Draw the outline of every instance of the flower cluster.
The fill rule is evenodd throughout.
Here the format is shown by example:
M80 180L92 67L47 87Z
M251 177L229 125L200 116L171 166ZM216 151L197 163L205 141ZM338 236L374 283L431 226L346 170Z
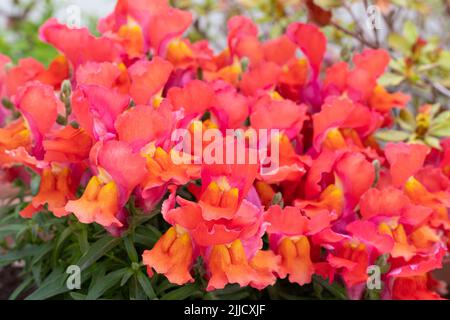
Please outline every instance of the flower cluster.
M29 179L25 166L40 176L39 190L20 214L27 219L45 208L58 217L74 214L81 223L98 223L117 237L127 228L129 214L126 204L131 201L148 213L162 201L161 214L170 227L153 248L145 251L142 258L150 276L155 272L165 275L170 282L181 285L193 281L192 269L196 261L201 261L208 281L207 290L219 289L230 283L262 289L282 278L301 285L311 283L313 274L332 281L343 281L351 298L361 298L369 277L368 266L381 266L382 297L388 299L435 299L442 288L429 272L441 267L448 249L450 193L450 139L442 140L436 149L422 144L392 143L381 145L373 138L378 129L392 126L394 110L407 108L410 97L402 93L390 93L376 82L390 63L389 53L380 49L368 49L354 55L351 62L338 62L325 67L326 38L319 28L311 24L291 23L283 36L262 41L257 26L246 16L234 16L228 22L227 48L216 54L205 40L193 43L183 36L193 20L191 13L170 7L166 0L146 1L119 0L113 13L99 22L100 37L95 37L85 28L70 28L54 19L49 20L40 28L40 38L61 52L47 68L32 58L22 59L14 66L6 56L0 56L0 93L3 103L0 112L0 168L10 176ZM207 149L214 142L196 134L199 130L214 129L228 138L220 147L240 139L246 151L229 156L228 160L212 163L196 152L186 153L178 149L171 133L180 128L201 139L190 141ZM256 149L268 151L274 143L278 148L277 170L264 172L262 161L250 162L251 138L259 128L275 133ZM231 153L227 150L215 157L222 161ZM175 159L180 155L191 160L178 163ZM241 136L231 135L227 129L237 129ZM431 106L422 107L424 117Z

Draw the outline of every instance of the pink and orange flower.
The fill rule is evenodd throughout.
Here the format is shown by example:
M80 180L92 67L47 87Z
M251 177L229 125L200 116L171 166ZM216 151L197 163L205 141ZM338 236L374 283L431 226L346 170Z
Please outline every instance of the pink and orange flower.
M60 217L72 214L82 223L97 223L117 237L128 228L128 202L133 201L147 212L162 202L161 216L170 226L153 247L143 252L142 257L150 277L155 272L165 275L170 282L179 285L194 281L194 271L201 256L208 290L220 289L231 283L262 289L284 278L299 285L309 285L315 275L344 284L350 298L362 298L368 276L367 268L385 256L390 267L382 276L383 286L381 297L396 299L440 299L434 290L431 272L441 267L449 248L450 222L450 139L442 140L440 149L409 143L378 144L373 137L377 130L391 125L393 109L408 107L409 97L401 92L390 93L377 82L389 64L389 54L381 48L354 54L352 63L337 62L325 69L326 37L316 25L299 23L289 25L285 34L275 39L260 40L258 26L247 17L235 16L228 21L227 47L216 55L206 41L192 42L183 36L193 20L192 13L170 7L166 0L119 0L113 13L99 22L100 37L95 37L85 28L70 28L51 18L40 29L41 39L61 52L47 68L31 58L21 60L13 67L7 57L0 55L0 96L14 106L14 111L0 107L0 169L5 171L16 165L26 166L40 176L39 190L20 214L27 219L45 209ZM171 136L176 128L194 134L199 128L216 130L236 140L226 130L237 129L246 144L255 130L265 129L275 133L262 148L277 144L280 152L275 172L264 172L262 162L251 163L244 154L244 163L208 163L199 155L178 150ZM73 86L67 102L58 98L64 79ZM174 156L190 159L189 163L176 163ZM213 141L190 141L208 147Z

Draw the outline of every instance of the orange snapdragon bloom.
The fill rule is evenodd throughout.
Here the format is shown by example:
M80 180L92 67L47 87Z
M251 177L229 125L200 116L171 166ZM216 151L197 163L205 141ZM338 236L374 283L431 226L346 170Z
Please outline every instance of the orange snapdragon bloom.
M43 142L43 147L45 151L44 161L53 162L61 162L59 163L69 162L76 163L84 161L88 159L90 150L92 146L92 142L91 138L84 129L80 128L76 129L71 126L67 126L55 132L53 132L46 137Z
M213 246L209 259L208 269L212 273L208 285L208 290L224 288L227 283L239 283L240 286L247 286L253 278L253 270L249 264L241 242L238 238L228 246L223 244Z
M308 240L305 236L301 236L298 238L284 238L279 245L278 252L282 258L281 266L279 273L281 278L284 278L288 273L289 277L289 281L293 283L297 283L301 285L311 282L311 277L314 272L314 267L310 257L310 245Z
M66 205L69 200L75 199L74 185L71 179L71 173L69 168L67 167L60 168L55 166L54 168L45 168L41 174L41 181L38 193L33 198L30 204L20 212L20 215L25 218L30 218L35 214L44 208L44 204L48 206L48 210L52 212L55 216L59 217L67 215L68 213L65 208Z
M44 23L40 28L39 33L42 40L54 46L63 53L70 62L74 69L77 69L79 65L89 61L94 62L102 62L106 61L113 62L118 61L123 50L116 42L111 39L104 37L97 38L90 34L87 28L71 28L64 24L59 23L56 18L51 18Z
M442 227L446 230L450 230L450 218L448 214L448 208L450 205L450 199L449 192L441 191L433 192L429 192L418 180L413 177L410 177L405 184L404 189L405 193L411 200L414 204L424 206L431 208L433 212L430 218L430 224L434 227Z
M48 68L46 69L43 64L32 58L28 58L20 59L17 65L5 71L4 79L5 93L11 97L19 91L17 90L28 82L35 81L39 81L40 83L49 85L56 89L59 89L61 84L64 80L69 78L69 65L67 59L61 55L57 55L51 62Z
M143 60L137 61L128 70L131 79L130 94L134 102L137 104L153 105L153 101L152 100L156 94L162 91L173 69L173 67L171 63L156 56L152 61Z
M359 284L365 283L368 277L367 270L369 263L369 256L367 246L354 240L344 240L333 254L328 255L327 259L331 266L337 270L342 276L348 288L350 288Z
M399 108L404 108L411 98L407 95L400 92L391 94L387 92L385 88L379 85L377 85L374 90L370 98L369 103L371 108L381 113L388 113L392 109L396 107Z
M145 159L133 151L129 145L120 141L111 140L106 142L100 141L91 149L91 162L94 163L97 174L90 179L83 194L80 199L69 201L65 208L66 210L75 214L81 222L86 223L96 222L104 226L115 230L125 226L126 218L126 214L124 207L131 193L147 173L145 166Z
M422 167L426 157L430 150L427 146L419 144L393 143L387 143L385 150L385 156L390 165L390 172L393 185L397 187L403 186L410 177L417 173L420 168Z
M347 147L356 147L356 149L363 149L362 140L374 131L380 123L380 118L364 105L352 101L347 97L333 97L326 100L320 112L313 115L314 136L313 141L315 149L318 150L325 148L332 150L338 150Z
M200 166L195 164L178 164L173 162L174 157L181 157L179 158L187 157L191 158L191 156L180 153L172 149L168 153L161 147L150 146L143 155L146 157L146 162L148 174L141 184L144 195L147 190L164 185L168 183L179 185L183 185L187 183L191 180L196 179L200 177Z
M269 235L270 246L277 255L281 256L281 262L278 274L280 278L284 278L289 275L289 281L295 283L302 285L311 282L311 278L314 273L315 267L312 261L311 254L311 243L307 236L317 234L329 228L332 220L336 216L326 211L318 214L310 218L305 215L299 208L288 206L283 209L280 206L276 205L270 207L264 214L265 219L269 224L266 231Z
M22 147L27 150L31 150L31 135L30 131L27 127L25 121L21 118L15 121L10 123L5 127L0 129L0 167L9 166L16 162L13 157L6 152L9 150L13 150Z
M113 181L108 182L102 181L99 177L95 176L90 179L90 180L83 194L79 200L70 200L64 208L69 212L73 212L80 222L85 223L89 223L96 222L106 227L114 225L120 227L123 225L121 221L116 218L117 213L120 209L119 204L119 190L116 183Z
M248 258L241 241L238 239L229 244L214 245L209 256L208 265L208 270L211 275L208 283L207 290L223 289L227 283L237 283L241 286L249 285L256 288L261 289L274 283L276 279L274 275L279 269L280 257L276 256L272 251L266 251L260 250L250 259Z
M195 56L194 49L190 47L192 46L187 39L174 39L169 42L167 48L166 59L170 62L175 66L181 68L189 67L193 65L195 61Z
M341 215L344 209L345 200L344 197L343 190L333 184L331 184L324 189L317 201L295 200L294 205L304 210L306 214L310 217L312 217L324 210L327 210L331 212L336 212L336 219Z
M194 280L190 274L190 269L193 262L193 246L188 232L178 225L170 228L158 241L151 250L145 250L143 254L143 263L147 266L149 275L153 273L151 269L166 276L170 282L180 285L184 284L188 282L193 282Z
M120 42L125 49L130 59L141 57L145 55L145 40L142 28L135 20L129 17L127 24L121 25L117 33Z
M79 66L75 73L75 78L77 85L96 85L110 89L117 89L121 93L128 93L130 80L129 78L128 71L123 63L118 64L110 62L91 62L89 61Z
M17 108L22 114L32 135L33 145L33 155L42 160L42 141L45 135L51 131L55 126L57 118L59 112L62 112L63 108L62 102L57 98L52 87L35 81L34 82L30 82L19 88L17 93L14 97L14 102Z

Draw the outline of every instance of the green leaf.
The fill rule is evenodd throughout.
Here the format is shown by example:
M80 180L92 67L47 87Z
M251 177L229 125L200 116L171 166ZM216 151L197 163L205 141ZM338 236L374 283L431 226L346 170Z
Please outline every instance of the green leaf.
M312 300L313 298L305 296L291 294L281 291L278 292L278 293L281 298L285 300Z
M412 132L415 131L416 125L416 121L413 115L410 111L406 109L401 109L399 115L396 119L397 122L402 129L405 130Z
M378 80L378 84L382 85L383 87L392 86L396 86L400 84L405 78L403 75L396 74L394 73L387 72L381 76Z
M66 292L69 291L65 283L65 281L68 275L60 268L53 271L43 282L40 287L27 297L26 300L42 300L47 299Z
M98 281L100 283L105 276L106 272L106 265L104 264L97 264L92 266L93 271L90 283L88 290L89 293Z
M83 224L79 232L76 233L77 235L79 245L80 249L81 252L85 252L89 250L90 245L88 239L87 229L86 228Z
M148 277L144 275L140 270L137 274L137 279L143 290L149 299L156 299L157 297L152 286Z
M398 130L385 130L381 131L378 131L375 135L375 137L381 140L386 141L390 141L394 142L405 141L410 135L410 133Z
M162 232L157 228L152 225L146 225L145 228L151 232L153 234L154 234L157 239L158 239L162 236Z
M8 225L0 226L0 239L2 239L8 235L18 233L24 229L28 228L28 226L27 225L17 224L10 224L12 225Z
M55 265L57 264L58 259L60 256L59 254L61 246L64 242L73 232L75 228L73 225L71 225L63 230L57 238L55 247L52 254L52 264Z
M40 263L33 265L31 268L31 273L33 277L34 281L36 285L36 286L40 286L42 281L41 275L42 271L42 268L43 264L41 263Z
M415 24L412 21L408 20L404 23L403 30L403 34L405 39L408 43L412 45L416 42L419 35Z
M135 272L133 269L129 268L125 274L123 276L120 283L120 286L124 286L127 283L131 276L132 276L136 273Z
M139 226L135 229L134 238L134 242L138 244L140 244L148 248L151 248L158 241L162 234L161 233L158 229L151 225L147 225L143 226Z
M237 292L232 294L228 294L222 295L220 296L220 300L242 300L248 298L250 294L249 292L244 290L241 290Z
M442 51L437 62L441 68L445 69L446 71L450 71L450 51Z
M135 233L135 243L138 244L142 245L147 248L151 248L157 242L158 238L151 234L141 234Z
M82 271L94 263L115 247L121 242L121 238L116 238L109 236L105 236L90 246L89 250L84 254L76 264L79 266Z
M431 105L430 114L433 119L437 114L441 108L441 105L438 103L436 103Z
M424 139L425 144L426 144L431 147L436 149L440 150L442 149L440 144L440 140L437 138L427 135Z
M313 284L313 288L314 292L317 297L317 298L322 300L323 298L322 299L323 286L322 286L316 282L314 280Z
M446 123L444 123L434 126L431 127L429 131L430 134L436 137L444 138L445 137L449 137L450 135L450 122Z
M30 186L31 192L34 197L37 193L38 193L40 185L41 179L40 175L36 174L31 178Z
M342 0L313 0L314 4L324 9L328 9L336 8L342 5Z
M0 266L3 266L25 258L33 256L37 254L42 250L40 245L29 245L18 251L13 251L3 255L0 255Z
M373 289L367 289L365 299L370 300L380 300L381 296L381 291L383 290Z
M272 202L271 200L271 205L279 205L282 209L284 206L284 202L283 197L281 192L277 192L273 197Z
M146 299L146 295L142 287L139 283L137 277L136 273L131 279L129 282L129 289L130 299L133 300L144 300Z
M76 292L71 292L69 293L71 297L75 300L86 300L87 298L88 297L84 294L83 294Z
M446 124L450 123L450 111L446 111L439 113L433 120L433 125L437 124L446 123Z
M241 69L244 71L242 72L246 72L249 66L250 60L248 59L249 58L244 56L241 60Z
M226 300L230 297L234 297L238 296L242 293L243 289L243 288L236 284L230 284L225 287L225 288L212 291L211 291L203 298L216 300L218 299L222 300ZM273 287L272 286L268 288L272 290L272 291L275 290L278 296L279 291Z
M1 101L2 105L7 109L12 111L15 110L15 106L13 102L7 98L5 97L3 97Z
M316 275L313 275L313 281L318 283L319 284L327 290L337 298L344 300L348 300L345 289L336 283L331 284L320 276Z
M387 273L390 269L391 266L389 262L388 263L389 255L390 254L383 254L378 257L375 264L379 266L380 268L380 272L383 274Z
M380 176L380 163L378 159L376 159L372 161L372 165L374 166L375 172L375 177L373 182L372 187L375 187L377 184L379 180Z
M395 50L403 54L403 55L407 55L410 53L411 49L411 44L402 36L396 33L393 33L388 36L388 45Z
M94 300L99 298L109 289L110 289L116 285L119 285L120 282L125 273L128 271L128 268L124 268L111 272L105 276L99 279L96 279L96 282L92 286L87 295L86 300Z
M400 59L392 59L389 64L390 69L391 69L400 73L401 74L405 74L406 70L406 64L404 60L405 59L398 58Z
M189 285L185 285L166 294L160 299L162 300L182 300L186 299L191 296L199 290L196 284L187 284Z
M125 247L127 252L128 256L132 262L138 262L138 255L133 243L129 236L123 238Z
M433 119L432 124L429 130L430 135L438 137L446 137L450 136L450 111L444 111L439 114Z
M173 288L177 287L179 286L170 282L169 282L165 277L157 287L156 290L159 294L160 293Z
M43 258L48 252L52 250L54 244L50 241L40 246L39 247L39 248L35 254L33 256L33 260L32 258L31 265L32 265L36 264L39 260Z
M33 278L32 277L28 277L13 291L14 292L10 295L9 300L14 300L24 291L32 284L33 280Z

